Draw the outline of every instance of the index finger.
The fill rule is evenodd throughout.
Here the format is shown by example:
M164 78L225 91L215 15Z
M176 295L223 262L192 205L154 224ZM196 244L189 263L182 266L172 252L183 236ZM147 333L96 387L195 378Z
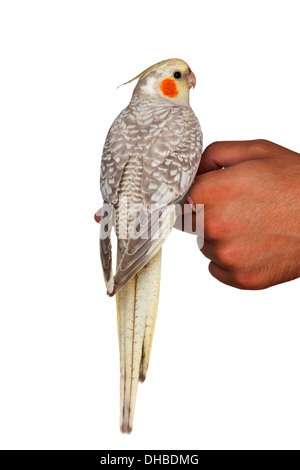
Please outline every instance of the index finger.
M243 162L249 160L265 158L274 152L275 147L277 151L280 146L271 142L260 139L256 140L244 141L226 141L214 142L207 147L203 153L197 174L199 175Z
M206 205L212 202L220 200L225 191L228 192L226 185L228 186L228 180L225 179L223 170L220 169L204 174L196 176L192 185L189 192L189 196L191 197L195 204L202 204Z

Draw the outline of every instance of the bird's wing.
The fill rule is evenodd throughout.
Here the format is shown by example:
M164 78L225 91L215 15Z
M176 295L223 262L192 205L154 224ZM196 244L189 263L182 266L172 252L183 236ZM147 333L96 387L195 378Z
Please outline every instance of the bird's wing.
M127 121L130 115L130 110L127 106L119 115L113 123L107 135L103 150L101 163L100 184L101 191L104 203L100 225L100 237L99 241L100 247L100 255L104 278L109 293L112 289L113 284L112 263L111 230L113 224L114 218L113 208L118 199L118 190L124 169L130 157L131 153L130 128L128 130L128 125Z
M111 204L116 204L118 197L118 190L124 169L130 157L133 144L130 133L130 129L128 125L128 119L130 119L131 112L129 107L127 107L118 116L113 123L107 135L102 154L100 180L100 185L102 196L104 201Z
M159 250L172 229L176 219L176 204L182 202L192 183L200 162L202 147L202 135L200 125L191 108L175 107L170 107L162 121L163 125L159 129L155 137L144 149L143 160L143 172L141 188L143 201L134 224L126 249L120 261L114 280L114 288L112 295L118 291L130 278L146 265Z
M143 198L146 205L158 204L163 205L180 202L189 189L192 183L199 165L202 149L202 135L200 125L198 119L190 108L177 108L172 108L171 121L158 136L152 147L147 152L143 160L144 164L144 169L142 183Z

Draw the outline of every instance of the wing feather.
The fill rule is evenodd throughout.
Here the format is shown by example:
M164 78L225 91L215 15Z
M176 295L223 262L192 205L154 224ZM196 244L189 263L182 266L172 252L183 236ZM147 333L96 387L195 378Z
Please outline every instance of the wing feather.
M129 240L122 258L119 264L117 272L114 278L114 291L109 295L113 295L120 290L125 283L140 270L149 263L150 260L158 253L173 227L176 219L176 205L168 205L161 211L156 211L151 214L138 215L137 221L145 226L142 232L138 237L133 231ZM140 220L144 218L143 222Z
M199 122L190 107L176 106L169 106L163 103L158 104L150 100L148 102L132 103L120 114L111 127L104 147L101 171L101 189L104 200L116 206L119 196L119 188L127 186L121 184L125 166L134 155L142 155L142 161L143 168L139 191L141 192L141 208L136 213L129 239L122 243L122 254L114 280L114 288L111 295L118 291L130 278L146 265L159 250L173 227L176 217L176 203L182 203L192 183L198 168L201 156L202 146L202 135ZM136 227L140 229L137 234Z

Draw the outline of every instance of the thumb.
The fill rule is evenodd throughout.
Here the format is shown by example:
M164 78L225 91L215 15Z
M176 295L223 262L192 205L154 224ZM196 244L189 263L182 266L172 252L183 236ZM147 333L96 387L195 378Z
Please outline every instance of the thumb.
M102 214L102 208L101 208L94 214L94 218L97 223L100 223Z
M278 145L268 141L258 139L260 140L244 141L231 141L215 142L209 145L205 150L202 157L197 174L200 175L204 173L220 169L221 168L230 166L245 161L249 160L265 158L272 155L276 149L278 152Z

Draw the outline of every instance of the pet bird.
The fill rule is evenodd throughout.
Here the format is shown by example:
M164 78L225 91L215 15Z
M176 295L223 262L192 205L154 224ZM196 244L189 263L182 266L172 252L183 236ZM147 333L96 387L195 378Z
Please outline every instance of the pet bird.
M200 163L202 148L202 135L199 122L189 104L189 92L196 84L196 78L187 63L179 59L168 59L151 66L126 84L138 79L129 104L114 121L108 133L102 154L100 185L104 202L100 230L100 255L108 296L116 295L120 357L120 429L124 434L132 431L138 381L145 381L148 367L158 303L161 266L161 247L174 225L178 209L184 204ZM117 238L117 266L115 276L112 271L111 229L114 224Z

